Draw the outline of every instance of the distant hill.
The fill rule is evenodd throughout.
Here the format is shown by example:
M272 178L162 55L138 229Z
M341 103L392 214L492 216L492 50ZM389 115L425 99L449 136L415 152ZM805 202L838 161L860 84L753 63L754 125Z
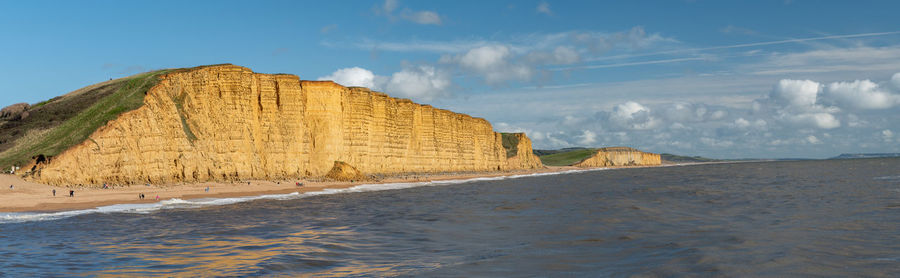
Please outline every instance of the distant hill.
M544 165L553 166L569 166L582 161L594 155L597 149L585 148L567 148L555 151L542 151L545 155L538 155ZM533 151L537 154L537 150Z
M698 156L693 156L691 157L687 156L683 156L665 153L660 154L663 161L674 162L711 162L722 161L720 160L714 159Z
M846 153L829 159L852 159L873 158L883 158L900 157L900 153L860 153L850 154Z
M533 153L538 156L542 156L555 154L568 152L582 150L589 149L591 148L577 147L573 147L571 148L564 148L556 150L533 150Z

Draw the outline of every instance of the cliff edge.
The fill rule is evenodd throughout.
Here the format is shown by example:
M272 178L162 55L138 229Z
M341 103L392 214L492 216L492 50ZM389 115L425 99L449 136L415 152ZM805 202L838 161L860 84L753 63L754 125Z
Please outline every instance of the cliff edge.
M340 161L364 174L387 174L511 170L544 167L531 150L531 141L523 134L515 134L517 154L510 156L509 146L504 147L504 135L493 131L491 124L485 120L396 98L362 88L348 88L329 81L302 81L295 75L255 73L247 68L230 64L156 72L157 83L146 91L141 106L120 114L92 133L83 141L34 166L28 175L31 180L54 185L81 185L191 182L255 179L282 179L325 176Z
M621 166L646 166L661 165L661 158L659 154L649 153L644 152L628 147L609 147L595 150L593 155L573 165L577 167L598 167Z

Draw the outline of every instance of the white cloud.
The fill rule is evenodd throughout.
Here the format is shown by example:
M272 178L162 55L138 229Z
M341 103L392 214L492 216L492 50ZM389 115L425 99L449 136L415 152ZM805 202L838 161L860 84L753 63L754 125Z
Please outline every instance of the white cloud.
M887 142L891 142L894 137L894 134L891 130L887 129L881 131L881 135L883 140Z
M399 5L399 1L397 0L385 0L384 4L382 5L382 9L385 13L389 14L396 10Z
M437 12L431 11L417 11L405 8L400 12L399 16L395 15L395 11L399 10L400 4L398 0L385 0L383 4L375 8L375 14L385 16L393 21L398 18L419 24L428 25L428 24L437 25L442 24L442 17Z
M826 96L833 99L836 103L842 106L848 106L860 109L886 109L894 106L900 104L900 96L892 94L875 83L869 80L858 80L851 82L835 82L827 85Z
M639 103L633 101L629 101L615 106L610 116L610 120L623 127L636 130L646 130L658 127L662 122L652 116L650 109Z
M583 146L591 146L595 143L597 142L595 133L589 130L583 130L582 136L578 136L582 139L578 142Z
M441 63L452 63L457 64L464 70L474 72L483 78L486 83L493 85L498 85L511 80L524 81L529 81L533 74L533 69L529 66L512 61L513 57L510 48L504 45L491 45L474 48L463 54L452 56L445 56L441 58Z
M805 138L805 139L807 143L812 144L822 144L822 143L817 137L813 135L810 135Z
M894 74L891 80L892 83L895 89L900 90L900 73L895 73L897 74Z
M374 90L379 90L379 88L376 84L376 77L374 73L365 69L357 67L339 69L330 75L318 78L318 80L330 80L341 85L349 87L365 87Z
M386 89L387 93L396 96L404 97L427 101L447 94L447 90L451 87L452 83L449 74L431 66L423 65L419 66L408 66L401 71L394 73L383 87Z
M441 25L442 21L441 16L435 12L431 11L417 11L405 10L400 16L405 19L416 23L425 25L429 24L436 25Z
M550 4L545 1L543 1L536 7L536 11L539 13L542 13L548 15L553 15L553 13L550 8Z
M790 122L798 125L805 126L811 126L824 129L831 129L836 128L841 126L841 122L833 115L828 113L801 113L803 114L791 115L781 115L785 118Z
M784 79L779 81L770 95L770 97L777 102L803 111L807 111L816 106L817 96L820 91L822 86L817 82L806 80L792 80Z

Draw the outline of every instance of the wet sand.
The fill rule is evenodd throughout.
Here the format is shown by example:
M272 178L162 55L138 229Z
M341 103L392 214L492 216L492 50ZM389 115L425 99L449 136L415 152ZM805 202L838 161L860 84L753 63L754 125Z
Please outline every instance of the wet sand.
M330 189L341 189L363 184L418 182L445 180L452 180L557 172L582 169L586 168L548 166L542 169L478 173L440 174L415 174L390 176L378 181L344 182L333 182L301 180L267 181L254 180L239 182L209 182L185 184L113 186L108 189L81 187L59 187L25 181L21 177L5 174L0 175L0 212L45 212L87 209L118 204L129 204L152 203L176 198L186 200L204 198L221 198L255 196L271 194L286 194L294 192L302 193ZM74 190L74 197L69 197L69 190ZM144 200L139 199L140 194L146 195ZM296 186L297 182L303 183L301 187ZM56 189L56 196L52 194Z

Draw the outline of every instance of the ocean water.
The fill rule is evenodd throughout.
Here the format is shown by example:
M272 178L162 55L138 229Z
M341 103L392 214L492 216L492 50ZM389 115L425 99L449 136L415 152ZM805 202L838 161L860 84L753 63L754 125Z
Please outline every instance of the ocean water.
M863 277L896 277L900 271L900 159L863 159L855 160L742 163L571 172L563 174L431 183L374 185L310 194L290 194L228 199L172 200L151 205L120 205L89 210L44 214L0 213L0 277L48 276L211 276L326 277L349 276L456 277L660 277L685 276L716 277L783 277L788 276Z

